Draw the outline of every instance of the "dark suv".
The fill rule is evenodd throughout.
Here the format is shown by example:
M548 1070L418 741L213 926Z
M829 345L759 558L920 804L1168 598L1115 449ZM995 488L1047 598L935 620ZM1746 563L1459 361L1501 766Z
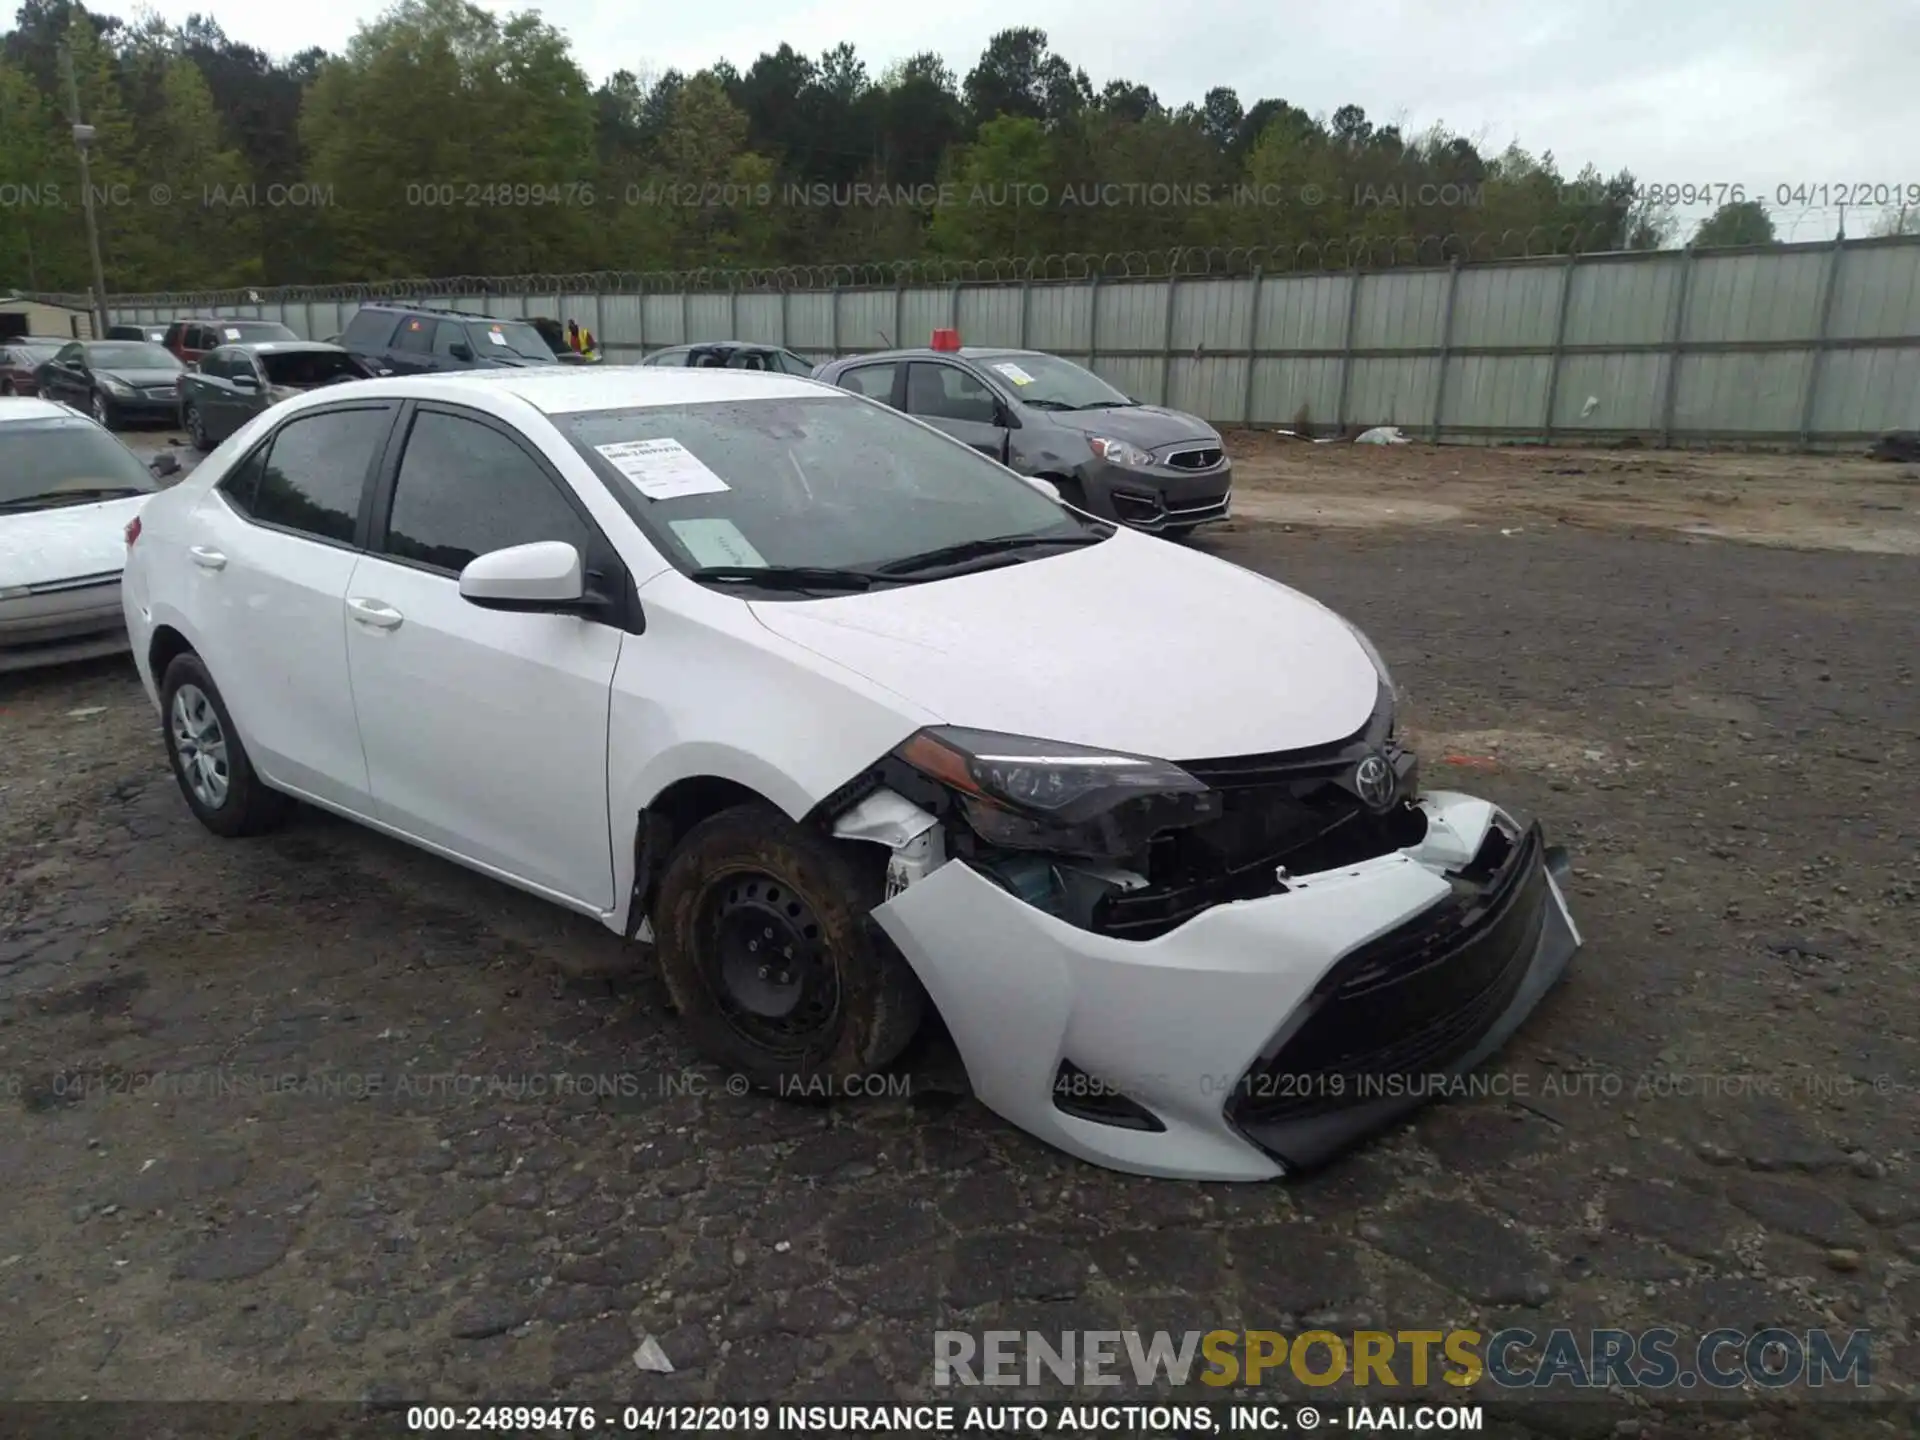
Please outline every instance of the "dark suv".
M815 378L892 406L962 440L1016 471L1051 482L1069 505L1135 529L1175 537L1230 517L1232 468L1217 430L1193 415L1136 402L1084 367L1054 355L1017 349L960 348L949 346L875 353L828 362L815 372Z
M377 373L398 374L554 365L563 362L535 327L525 320L499 319L485 315L406 304L376 304L363 306L352 318L337 343Z

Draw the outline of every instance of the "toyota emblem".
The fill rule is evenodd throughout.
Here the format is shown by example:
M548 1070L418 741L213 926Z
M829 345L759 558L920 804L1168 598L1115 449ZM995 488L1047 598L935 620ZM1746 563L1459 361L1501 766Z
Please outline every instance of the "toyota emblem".
M1354 773L1354 785L1356 792L1363 802L1376 811L1383 811L1391 806L1396 796L1397 778L1392 766L1382 755L1376 753L1367 755L1358 765Z

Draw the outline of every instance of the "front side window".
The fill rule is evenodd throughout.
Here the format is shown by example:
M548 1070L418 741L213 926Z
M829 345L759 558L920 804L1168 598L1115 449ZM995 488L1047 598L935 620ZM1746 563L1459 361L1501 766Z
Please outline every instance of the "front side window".
M574 545L586 562L589 534L586 524L537 463L514 441L488 424L439 412L426 410L413 421L396 479L384 550L392 556L456 574L481 553L542 541L563 541Z
M587 413L555 419L606 483L633 496L641 523L666 555L683 569L729 564L868 568L966 542L1021 536L1065 537L1086 534L1086 525L1021 479L969 447L890 411L847 396L813 395Z
M995 422L998 407L995 397L981 380L958 367L941 363L915 363L909 366L908 393L908 412L918 416L991 425Z
M325 412L297 417L281 427L271 440L249 513L262 522L343 544L352 543L368 471L389 425L391 407L382 406Z
M363 309L355 314L348 324L340 342L345 348L363 352L372 352L388 348L396 329L398 318L393 312Z
M436 325L434 320L412 316L402 323L395 339L393 348L399 352L427 354L433 349Z

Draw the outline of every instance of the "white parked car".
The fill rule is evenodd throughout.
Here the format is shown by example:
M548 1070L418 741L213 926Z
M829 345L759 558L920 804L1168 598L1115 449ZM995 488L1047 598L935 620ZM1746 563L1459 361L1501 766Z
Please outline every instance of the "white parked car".
M1020 1126L1087 1160L1146 1174L1255 1180L1310 1166L1419 1102L1436 1077L1478 1064L1522 1022L1580 945L1540 832L1477 798L1417 791L1414 761L1395 741L1393 687L1373 646L1327 608L1257 573L1072 512L1030 481L910 417L812 380L708 369L558 368L361 381L290 400L255 419L146 510L126 570L126 621L188 805L222 836L266 830L298 796L650 940L681 1018L707 1056L764 1087L816 1095L862 1088L910 1042L929 1002L944 1018L981 1100Z
M32 398L0 397L0 673L124 652L128 647L120 590L127 526L161 485L157 475L104 427L64 405Z

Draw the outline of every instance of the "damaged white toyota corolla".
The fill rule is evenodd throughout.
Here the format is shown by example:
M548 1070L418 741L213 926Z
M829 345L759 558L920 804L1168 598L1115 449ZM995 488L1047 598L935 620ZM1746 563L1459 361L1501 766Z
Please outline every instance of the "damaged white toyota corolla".
M268 829L298 797L651 940L676 1007L709 1057L772 1088L836 1093L900 1056L931 1002L951 1033L982 1102L1074 1155L1127 1171L1199 1178L1262 1179L1313 1165L1479 1063L1519 1026L1580 945L1540 831L1463 794L1418 793L1414 761L1396 742L1393 684L1367 639L1316 602L1243 568L1090 519L948 435L869 400L805 380L717 371L552 369L384 379L316 391L258 416L130 525L123 590L129 633L187 804L223 836Z

